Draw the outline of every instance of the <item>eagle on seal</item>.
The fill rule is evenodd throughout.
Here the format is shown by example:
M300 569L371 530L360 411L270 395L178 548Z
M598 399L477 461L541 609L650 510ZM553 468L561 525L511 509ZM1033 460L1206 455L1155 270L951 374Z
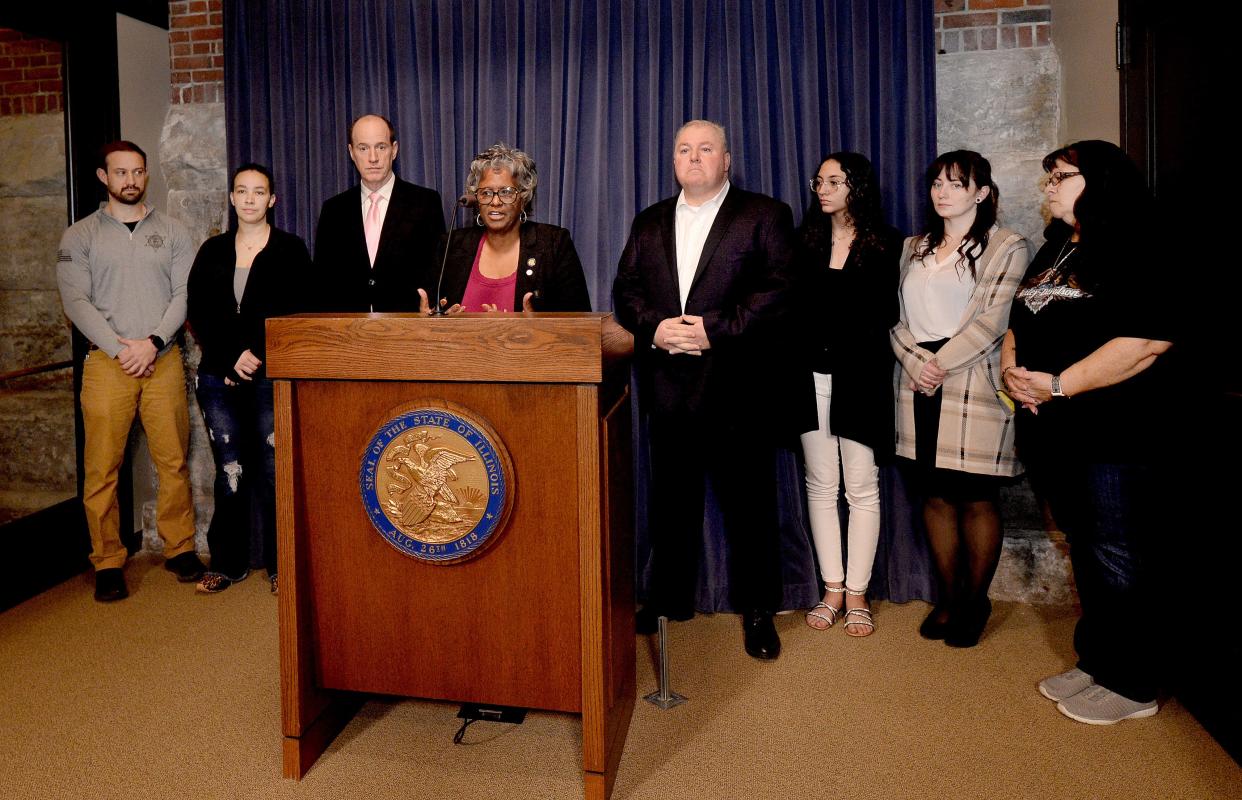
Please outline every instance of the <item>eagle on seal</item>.
M444 447L432 447L426 443L434 439L425 429L405 436L406 443L394 446L386 456L386 460L397 462L386 467L393 479L387 488L390 494L403 496L388 499L388 511L398 526L406 530L413 530L414 526L429 520L450 524L466 521L456 510L459 500L449 486L448 482L459 480L454 466L476 458Z

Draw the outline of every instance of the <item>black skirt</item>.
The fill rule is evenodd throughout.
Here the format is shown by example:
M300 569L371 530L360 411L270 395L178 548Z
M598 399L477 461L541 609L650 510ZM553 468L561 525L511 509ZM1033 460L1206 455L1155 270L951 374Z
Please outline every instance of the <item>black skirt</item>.
M938 435L942 410L943 388L928 396L916 390L913 395L915 447L914 473L922 495L929 497L938 497L954 503L990 501L998 503L1000 486L1007 480L1000 476L980 474L936 467ZM938 351L949 339L919 343L919 346L933 353Z

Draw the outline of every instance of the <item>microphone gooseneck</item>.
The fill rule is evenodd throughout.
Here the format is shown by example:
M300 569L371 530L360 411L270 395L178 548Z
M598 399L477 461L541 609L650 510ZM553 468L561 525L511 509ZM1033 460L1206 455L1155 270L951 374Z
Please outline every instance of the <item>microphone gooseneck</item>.
M470 194L463 194L457 200L454 206L453 219L453 225L446 238L445 250L437 283L435 295L428 300L431 307L431 316L445 316L448 310L442 306L440 302L442 284L453 232L457 231L459 218L458 209L469 206L471 199Z

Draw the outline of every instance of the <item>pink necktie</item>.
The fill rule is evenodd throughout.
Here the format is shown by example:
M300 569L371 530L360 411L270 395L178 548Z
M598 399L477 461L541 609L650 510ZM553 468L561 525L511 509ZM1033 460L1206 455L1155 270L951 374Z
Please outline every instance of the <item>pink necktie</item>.
M379 243L382 225L379 212L382 195L378 192L371 192L370 197L370 205L364 225L365 236L371 265L374 266Z

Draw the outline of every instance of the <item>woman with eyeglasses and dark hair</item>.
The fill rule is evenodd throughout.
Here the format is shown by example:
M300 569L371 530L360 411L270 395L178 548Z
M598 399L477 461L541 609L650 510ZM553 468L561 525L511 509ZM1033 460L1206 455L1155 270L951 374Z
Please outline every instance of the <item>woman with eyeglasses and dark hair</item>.
M1075 631L1076 667L1040 682L1038 690L1068 716L1084 723L1105 724L1157 714L1158 656L1152 609L1164 602L1153 578L1156 538L1169 527L1172 480L1166 474L1176 440L1174 394L1184 390L1171 375L1170 350L1178 321L1162 289L1165 265L1151 254L1151 235L1159 227L1151 196L1137 167L1116 145L1101 141L1079 141L1044 157L1045 192L1052 220L1016 298L1002 352L1002 372L1009 393L1023 408L1018 421L1019 451L1059 528L1067 534L1082 613Z
M204 418L216 466L213 515L207 535L212 568L198 584L198 591L214 594L247 577L250 568L251 496L259 498L258 532L263 542L263 558L273 593L277 587L273 386L265 374L265 322L267 318L313 310L314 302L306 293L311 264L306 246L298 236L280 230L268 222L269 210L276 204L271 171L263 165L247 163L234 170L229 199L237 215L236 229L207 239L200 248L190 272L187 289L188 323L202 351L195 392Z
M801 435L810 521L824 592L821 601L805 615L808 626L825 631L841 617L846 634L856 637L869 636L876 628L866 597L880 533L879 463L892 459L894 432L892 384L893 358L887 331L898 321L897 282L901 235L884 223L878 182L870 161L858 153L838 152L825 157L810 184L818 202L809 209L797 234L803 286L800 297L807 308L799 317L813 322L802 333L808 352L803 364L808 392L813 385L819 416L818 429ZM843 553L838 497L842 475L849 512L846 538L848 565Z
M567 229L528 220L538 181L535 163L525 152L498 142L472 160L466 182L466 195L476 212L474 227L450 232L442 241L436 262L444 264L439 304L446 312L519 311L591 311L591 304L580 260ZM429 296L436 293L435 285L419 289L422 312L430 311Z
M977 645L991 612L988 591L1000 557L1002 542L999 487L1022 470L1014 454L1013 407L1001 390L1000 345L1006 331L1013 298L1030 259L1024 237L997 225L998 193L988 160L974 151L960 150L943 154L932 163L925 176L930 198L925 234L907 239L900 261L900 320L891 333L892 346L900 365L896 373L897 411L897 454L911 464L917 494L924 499L922 513L937 580L938 601L920 628L920 634L958 648Z

